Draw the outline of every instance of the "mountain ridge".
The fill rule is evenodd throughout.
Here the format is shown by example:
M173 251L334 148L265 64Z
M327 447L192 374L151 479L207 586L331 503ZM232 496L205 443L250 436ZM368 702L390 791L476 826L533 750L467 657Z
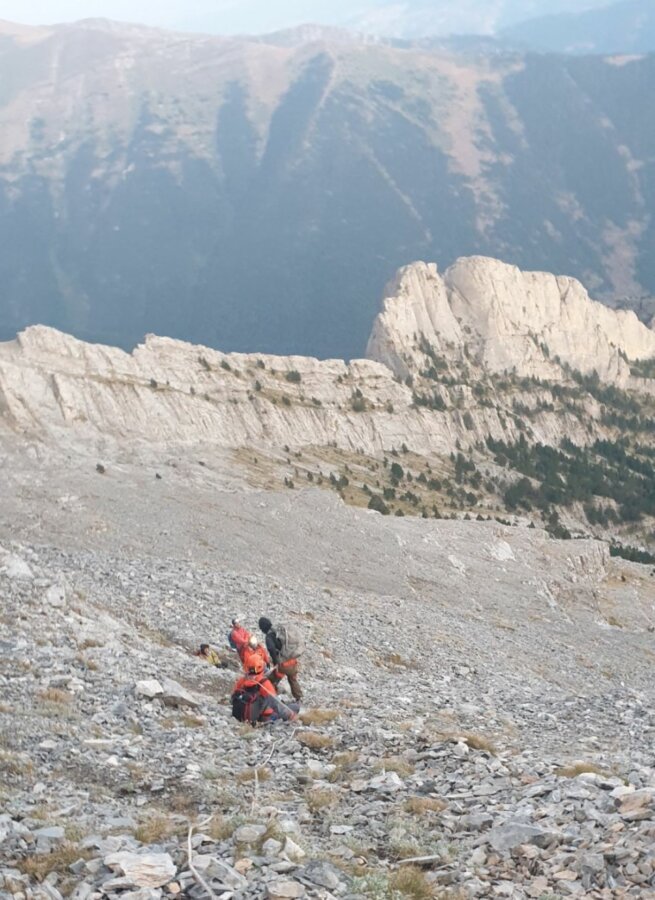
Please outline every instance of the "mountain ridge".
M615 312L591 300L579 284L544 273L524 273L493 260L462 260L443 276L423 262L402 270L373 327L368 359L345 361L222 352L152 335L130 354L116 348L90 345L48 328L31 327L0 349L0 438L8 454L16 439L28 443L37 457L54 452L114 455L129 451L147 458L176 449L185 456L196 447L233 455L234 468L258 485L292 488L301 479L335 489L346 502L409 515L441 513L505 517L508 511L522 522L543 519L555 535L589 534L650 548L655 520L655 473L652 463L655 410L655 333L629 312ZM409 471L403 492L387 462L402 449ZM582 332L587 344L582 353L572 338ZM384 479L372 477L386 457Z
M131 347L148 331L235 350L351 357L363 354L376 297L397 268L410 258L434 259L442 266L462 255L500 256L524 268L566 272L581 279L607 302L655 295L655 271L648 251L654 226L648 212L655 200L650 174L655 151L645 112L626 115L628 97L633 108L635 84L655 82L652 59L616 66L611 60L468 53L351 41L279 46L257 40L132 32L92 24L81 30L71 25L23 46L10 40L0 53L0 73L5 72L0 118L4 138L0 158L0 274L4 278L0 337L7 338L30 323L42 322L89 339ZM557 126L562 115L576 117L575 132Z
M578 13L564 13L557 15L550 15L520 23L500 33L500 37L512 40L543 52L621 54L625 55L655 52L655 11L649 0L620 0L613 3Z

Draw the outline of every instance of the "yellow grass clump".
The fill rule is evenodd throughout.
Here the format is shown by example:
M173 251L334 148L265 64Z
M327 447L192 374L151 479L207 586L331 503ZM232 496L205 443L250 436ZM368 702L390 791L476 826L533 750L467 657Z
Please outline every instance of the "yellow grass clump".
M334 746L334 740L327 735L323 735L317 732L308 730L299 732L296 735L296 739L305 746L311 749L317 750L330 748Z

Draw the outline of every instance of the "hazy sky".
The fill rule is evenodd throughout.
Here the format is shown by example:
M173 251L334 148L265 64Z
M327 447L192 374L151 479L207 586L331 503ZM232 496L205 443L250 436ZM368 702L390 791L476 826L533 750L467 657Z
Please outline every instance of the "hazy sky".
M136 22L175 29L221 32L248 31L263 31L310 21L330 22L342 18L359 5L372 5L350 0L0 0L0 18L27 24L47 24L96 17L104 17L118 20Z

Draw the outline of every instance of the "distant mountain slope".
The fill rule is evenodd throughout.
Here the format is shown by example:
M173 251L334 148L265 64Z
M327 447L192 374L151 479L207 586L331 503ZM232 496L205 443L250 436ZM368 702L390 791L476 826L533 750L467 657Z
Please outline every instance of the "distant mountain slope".
M467 34L492 34L498 30L541 15L578 11L602 5L606 0L458 0L391 0L378 0L344 19L344 23L361 31L389 36L414 39L432 35Z
M550 15L519 24L504 32L504 36L541 50L560 52L591 53L646 53L655 51L655 4L650 0L623 0L609 6L574 14Z
M328 32L313 33L311 43L197 37L95 22L44 30L26 30L0 39L0 340L33 323L50 324L84 338L130 347L150 331L228 349L348 357L362 354L383 285L407 259L430 258L445 266L459 255L486 254L532 269L561 272L579 277L597 297L655 295L655 140L651 98L655 82L655 57L619 64L614 60L429 51L339 40Z

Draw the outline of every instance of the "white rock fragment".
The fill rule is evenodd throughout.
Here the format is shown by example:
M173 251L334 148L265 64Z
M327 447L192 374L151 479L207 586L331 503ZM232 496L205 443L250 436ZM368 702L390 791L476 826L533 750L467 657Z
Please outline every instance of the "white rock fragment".
M135 686L135 695L151 700L162 695L164 691L160 682L155 679L139 681Z
M267 885L267 895L270 900L295 900L304 896L306 892L305 887L297 881L277 880Z
M110 869L120 875L134 887L143 888L157 888L166 884L174 878L177 870L169 853L148 853L142 854L126 852L118 852L104 857L104 864Z
M28 580L33 579L34 575L29 565L20 557L14 554L9 554L5 559L0 569L8 578L18 580Z

